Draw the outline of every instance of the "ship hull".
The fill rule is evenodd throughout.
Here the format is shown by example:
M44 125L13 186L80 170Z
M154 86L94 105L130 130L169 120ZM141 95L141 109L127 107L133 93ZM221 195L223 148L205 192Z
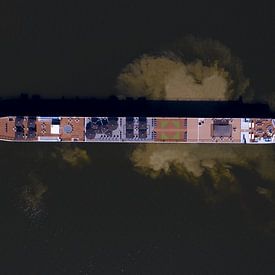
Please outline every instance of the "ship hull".
M219 143L224 144L270 144L275 143L275 119L253 118L206 118L184 117L78 117L56 116L55 117L29 116L7 116L0 118L0 140L4 141L21 142L80 142L113 143L166 143L215 144Z

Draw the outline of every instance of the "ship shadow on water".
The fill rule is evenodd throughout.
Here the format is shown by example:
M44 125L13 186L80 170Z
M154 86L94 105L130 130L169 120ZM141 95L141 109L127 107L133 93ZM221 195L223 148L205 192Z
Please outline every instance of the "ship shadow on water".
M48 116L143 116L182 117L247 117L270 118L275 117L275 113L271 111L267 104L261 103L244 103L241 98L237 101L221 101L193 100L187 101L173 100L148 100L145 98L137 98L139 99L127 98L120 101L115 95L105 99L91 98L71 98L49 99L44 99L37 95L30 97L26 94L21 94L19 98L4 99L0 99L0 116L21 115L29 116L33 115Z

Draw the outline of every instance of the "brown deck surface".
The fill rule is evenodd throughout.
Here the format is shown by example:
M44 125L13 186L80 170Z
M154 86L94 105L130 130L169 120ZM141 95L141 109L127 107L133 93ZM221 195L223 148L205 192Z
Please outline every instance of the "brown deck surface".
M187 135L187 139L188 141L197 142L199 137L198 134L198 119L188 118L187 121L188 128Z
M13 140L15 136L15 122L13 117L4 117L0 119L0 139L2 139Z
M51 134L51 122L50 120L48 121L36 121L37 131L37 136L60 136L57 134L55 135Z
M212 142L227 143L229 142L236 143L240 142L240 131L241 133L240 119L233 119L229 121L229 123L232 127L232 136L230 137L213 137L212 135L212 131L213 119L209 118L201 119L201 120L197 118L188 118L188 123L187 121L188 126L187 137L188 142L205 142L210 143Z
M84 139L84 118L74 117L62 117L60 123L60 129L59 134L57 134L51 133L51 124L52 126L51 120L47 121L38 121L36 122L37 126L37 134L38 136L51 137L60 137L62 141L69 141L76 140L83 141ZM65 125L69 125L73 128L71 133L66 133L64 130Z
M60 136L63 141L70 141L75 139L81 141L85 140L84 139L84 131L85 127L84 124L85 122L83 116L82 118L74 117L66 117L61 119L60 128ZM73 130L72 133L65 133L64 130L64 126L67 126L65 125L69 125L71 126Z
M37 119L35 123L36 123L36 136L33 138L28 138L28 120L26 116L23 121L24 136L22 140L30 141L34 141L38 140L38 137L60 137L64 141L84 141L85 119L82 117L65 117L61 118L60 125L60 129L59 134L51 133L51 129L52 121L51 119ZM0 120L0 139L9 140L15 140L15 116L11 117L2 117ZM64 130L65 125L69 125L73 128L71 133L66 133Z

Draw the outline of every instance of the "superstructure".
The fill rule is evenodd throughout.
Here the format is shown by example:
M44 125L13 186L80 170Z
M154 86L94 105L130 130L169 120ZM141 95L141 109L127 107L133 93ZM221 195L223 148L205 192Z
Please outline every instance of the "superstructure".
M201 143L256 144L268 144L275 143L275 119L255 118L205 118L183 117L137 117L133 116L121 117L102 117L96 116L92 117L44 116L7 116L0 118L0 140L5 141L28 142L105 142L112 143L116 142L141 143Z

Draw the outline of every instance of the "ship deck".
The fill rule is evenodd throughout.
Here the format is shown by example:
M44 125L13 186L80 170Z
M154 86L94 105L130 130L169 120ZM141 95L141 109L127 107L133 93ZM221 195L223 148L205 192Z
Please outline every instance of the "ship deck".
M275 119L243 118L196 118L146 117L44 117L10 116L0 118L0 140L15 141L38 142L42 141L83 142L122 142L145 143L218 143L263 143L261 144L275 143Z

